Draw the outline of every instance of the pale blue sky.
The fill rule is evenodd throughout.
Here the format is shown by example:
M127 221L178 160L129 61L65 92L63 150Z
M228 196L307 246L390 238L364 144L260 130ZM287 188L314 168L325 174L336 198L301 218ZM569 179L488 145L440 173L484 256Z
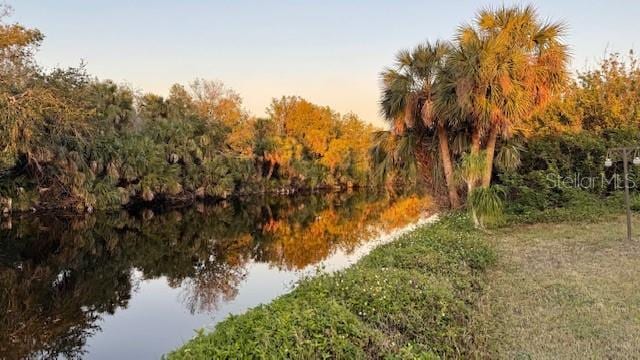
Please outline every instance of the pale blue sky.
M197 77L220 80L241 94L246 107L255 115L262 115L271 98L283 95L300 95L316 103L330 106L343 113L352 111L368 121L381 125L377 105L379 90L378 74L384 66L389 65L398 49L410 47L426 39L450 38L458 25L471 19L477 9L489 5L501 5L503 1L337 1L179 1L157 0L153 1L7 0L15 11L11 19L43 31L47 37L38 55L39 62L47 67L77 65L82 58L87 62L89 71L100 78L126 82L138 90L166 94L170 85L177 82L185 84ZM636 46L640 33L640 1L625 1L531 1L545 18L565 21L570 28L566 40L572 48L574 70L597 63L606 50L626 52ZM508 4L525 2L504 1Z

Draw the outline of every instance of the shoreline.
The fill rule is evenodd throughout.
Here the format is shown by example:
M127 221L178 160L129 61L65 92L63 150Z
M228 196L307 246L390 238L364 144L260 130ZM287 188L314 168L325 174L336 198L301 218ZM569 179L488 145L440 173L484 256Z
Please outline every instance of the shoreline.
M402 236L413 231L422 226L425 226L437 222L439 218L439 213L436 212L432 213L426 213L420 216L417 220L402 227L387 232L383 231L371 240L366 242L349 254L344 253L343 256L351 258L345 260L349 263L347 266L330 269L326 264L332 260L330 258L340 254L334 253L328 258L313 266L316 270L321 267L322 271L311 276L316 276L325 274L329 274L334 272L344 270L355 265L360 260L378 247L392 242L398 239ZM337 251L342 251L341 249L337 249ZM299 280L299 281L304 279L304 277ZM305 271L311 270L310 268Z
M72 207L37 207L33 206L28 209L21 209L5 207L0 207L0 218L14 215L18 216L46 214L58 214L66 216L76 216L101 212L113 212L123 210L132 211L144 209L161 210L179 209L200 204L213 205L231 201L242 201L252 197L264 197L268 196L277 197L285 197L304 196L316 194L345 193L360 191L365 191L378 192L383 190L375 189L375 187L367 185L361 186L358 185L350 187L342 186L337 187L327 186L311 188L283 188L253 192L249 193L245 192L240 192L231 194L227 197L222 198L206 197L202 198L198 197L193 193L185 193L185 196L178 198L158 198L152 201L137 200L115 207L102 208L84 207L80 209ZM0 197L0 204L11 198L4 198ZM14 201L9 201L10 205Z
M311 357L366 358L397 354L416 356L434 356L457 357L468 354L466 329L474 300L480 295L483 270L493 262L494 254L465 215L450 213L442 216L434 215L411 224L400 230L394 240L378 246L355 263L343 269L302 280L291 292L280 296L271 302L251 309L240 315L233 315L222 321L211 332L202 328L194 338L167 355L168 359L230 358L263 356L272 357Z

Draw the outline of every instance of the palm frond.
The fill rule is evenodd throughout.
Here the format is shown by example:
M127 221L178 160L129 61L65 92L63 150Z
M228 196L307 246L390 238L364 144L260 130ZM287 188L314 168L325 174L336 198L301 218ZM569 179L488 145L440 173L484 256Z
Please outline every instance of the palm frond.
M516 143L511 142L502 145L496 156L495 163L498 168L503 171L510 172L516 170L520 166L521 162L521 157L520 155L523 150L522 146Z
M505 194L504 189L498 186L493 186L486 188L475 188L468 198L468 207L475 222L478 227L483 228L500 224L504 219L504 209L503 198Z

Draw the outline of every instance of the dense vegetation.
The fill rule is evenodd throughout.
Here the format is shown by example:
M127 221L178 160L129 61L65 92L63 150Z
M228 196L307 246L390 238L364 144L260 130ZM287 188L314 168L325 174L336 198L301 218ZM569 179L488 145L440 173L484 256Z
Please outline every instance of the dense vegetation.
M35 63L33 55L44 36L37 30L3 22L8 12L5 7L0 20L0 206L0 210L40 208L69 208L79 210L116 207L138 201L182 201L197 198L225 198L233 194L278 190L291 191L304 188L361 186L369 183L368 149L373 128L351 114L341 115L327 107L315 105L295 96L274 99L268 110L269 118L255 119L243 108L240 96L219 82L196 80L188 87L173 84L166 98L155 94L136 94L128 87L96 79L87 74L82 64L78 68L44 70Z
M169 359L242 358L369 358L400 357L411 358L464 357L467 353L469 341L467 330L468 318L482 281L481 273L493 260L494 254L466 216L451 215L432 226L423 228L376 249L352 268L330 275L325 275L305 281L292 292L267 305L262 305L240 316L233 316L219 324L214 333L201 333L182 348L168 355Z
M490 187L498 141L510 139L517 126L545 106L566 82L568 55L566 46L561 40L564 30L562 23L543 22L531 6L481 10L471 24L460 26L453 41L420 44L411 50L400 51L392 68L385 69L382 74L383 89L380 102L382 112L391 125L391 131L381 133L376 144L374 162L381 168L399 169L404 174L415 166L408 167L406 163L418 161L422 168L431 172L428 177L433 185L439 183L433 178L444 178L450 205L455 208L461 206L460 192L470 197L492 200L494 194ZM512 156L498 155L498 165L508 168L515 166ZM478 185L480 194L472 196Z
M620 161L605 171L603 164L609 148L637 144L640 133L640 66L632 51L627 59L612 53L593 69L578 72L574 78L568 76L566 66L568 60L567 47L561 40L565 27L562 23L542 22L531 6L481 10L472 24L460 27L453 41L420 44L411 50L400 51L393 67L382 72L381 110L390 124L390 130L377 133L372 150L372 158L377 174L392 182L414 178L437 194L446 194L449 204L456 208L466 203L478 226L501 221L505 199L510 211L521 213L566 205L583 197L608 195L620 187Z
M589 198L610 196L623 188L622 163L618 162L606 169L603 164L608 148L623 146L637 146L639 133L637 130L611 130L599 135L583 131L573 134L549 134L525 140L520 156L521 166L516 170L509 172L499 172L497 182L505 192L508 213L520 214L552 208L565 207L574 202L588 201ZM633 191L637 191L640 178L638 168L631 165L629 180Z
M522 215L533 214L545 209L569 207L583 203L591 203L595 199L617 195L623 186L621 159L609 153L607 149L624 146L637 146L640 138L640 113L637 108L640 103L640 69L637 58L631 51L627 60L616 54L612 54L602 61L597 68L579 73L576 79L568 84L560 97L554 99L548 107L522 124L512 141L502 146L517 149L519 167L507 171L498 169L497 183L505 190L507 209L509 213ZM630 166L630 184L636 203L640 174L638 167ZM613 167L604 168L604 160L609 157L613 158ZM609 199L602 204L614 206Z

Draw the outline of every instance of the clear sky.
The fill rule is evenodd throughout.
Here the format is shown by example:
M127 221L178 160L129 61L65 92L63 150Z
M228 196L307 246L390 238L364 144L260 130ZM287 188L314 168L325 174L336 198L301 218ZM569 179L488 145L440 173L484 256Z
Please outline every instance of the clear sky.
M158 0L150 1L112 0L5 0L15 9L11 20L42 30L47 37L37 57L44 66L74 66L84 59L91 74L131 85L136 90L166 94L170 85L176 82L186 84L197 77L220 80L241 94L246 107L255 115L263 115L272 98L284 95L299 95L315 103L330 106L343 113L353 111L367 121L382 125L377 106L379 91L378 74L384 66L391 64L397 49L411 47L421 41L450 38L458 25L471 19L478 8L489 5L501 5L503 1L390 1L321 0L313 1L234 1ZM606 50L625 52L635 47L640 36L640 1L549 0L532 2L544 18L566 21L569 27L567 42L571 47L573 58L572 69L583 69L601 59ZM506 0L506 4L525 4Z

